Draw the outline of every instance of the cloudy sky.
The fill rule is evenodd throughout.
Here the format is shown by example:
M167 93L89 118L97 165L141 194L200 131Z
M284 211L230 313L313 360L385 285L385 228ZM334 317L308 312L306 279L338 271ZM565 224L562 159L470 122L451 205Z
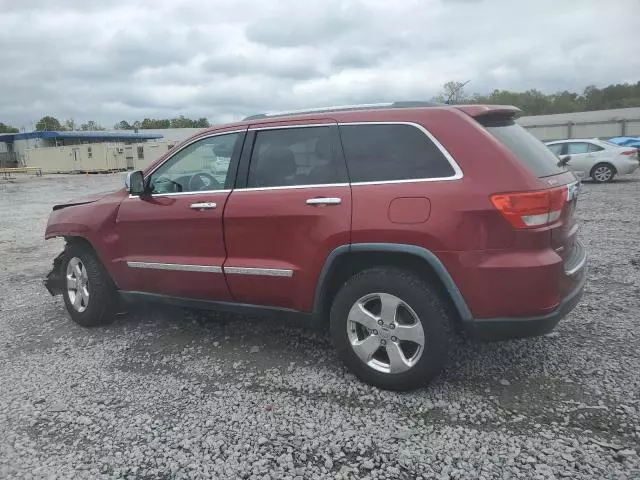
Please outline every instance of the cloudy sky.
M431 98L447 80L470 80L469 91L485 93L495 88L522 90L536 88L545 92L640 80L640 0L260 0L0 0L0 121L29 129L45 113L82 122L91 118L110 128L116 121L178 116L206 117L213 122L227 121L258 112L338 104Z

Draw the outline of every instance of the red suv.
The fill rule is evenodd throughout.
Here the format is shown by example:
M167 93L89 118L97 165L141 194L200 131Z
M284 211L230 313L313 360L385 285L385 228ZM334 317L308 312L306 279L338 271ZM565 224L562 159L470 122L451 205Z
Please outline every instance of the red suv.
M585 279L585 251L578 239L574 213L579 184L548 148L513 121L520 110L506 106L452 106L400 101L392 104L329 108L321 110L249 117L241 122L204 130L170 151L143 172L130 172L124 190L52 207L45 238L66 237L67 244L44 283L52 294L62 293L70 316L81 325L92 326L110 322L120 299L149 299L175 304L247 312L293 313L319 320L327 319L337 352L349 369L366 382L388 389L409 389L423 384L439 372L447 359L454 331L465 331L469 336L485 340L540 335L549 332L579 301Z

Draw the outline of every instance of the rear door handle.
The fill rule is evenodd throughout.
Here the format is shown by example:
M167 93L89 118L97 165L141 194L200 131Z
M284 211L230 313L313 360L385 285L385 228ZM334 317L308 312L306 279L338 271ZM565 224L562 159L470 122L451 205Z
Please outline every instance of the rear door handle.
M195 203L191 204L189 208L197 210L206 210L215 209L217 205L213 202L202 202L200 203Z
M341 204L341 198L333 197L320 197L316 198L311 198L306 200L306 204L312 206L318 206L337 205Z

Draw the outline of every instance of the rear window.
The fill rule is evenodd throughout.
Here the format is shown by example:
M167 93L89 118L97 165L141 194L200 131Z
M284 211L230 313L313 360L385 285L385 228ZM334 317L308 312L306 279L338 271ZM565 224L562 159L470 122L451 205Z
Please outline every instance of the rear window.
M558 166L559 159L549 148L521 126L520 126L509 120L509 122L496 123L485 125L486 129L522 161L529 169L534 174L539 177L549 176L559 174L566 171L566 167Z
M349 125L340 125L340 134L350 176L352 182L371 182L422 179L448 178L455 175L455 171L440 149L424 132L412 125L400 124L363 124Z

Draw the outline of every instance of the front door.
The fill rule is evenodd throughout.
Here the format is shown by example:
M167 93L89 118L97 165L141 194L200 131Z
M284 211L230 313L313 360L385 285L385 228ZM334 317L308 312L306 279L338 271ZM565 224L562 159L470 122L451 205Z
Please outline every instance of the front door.
M150 194L125 199L120 206L116 220L118 240L121 247L120 261L129 274L124 276L124 285L119 285L122 290L159 294L186 298L224 301L231 299L222 270L226 254L223 232L222 216L235 176L235 167L244 136L244 131L209 134L184 146L146 177Z
M278 124L260 125L260 129L250 129L243 152L237 187L231 194L224 215L227 256L224 266L227 281L234 299L240 303L287 308L300 311L309 311L312 306L315 289L320 272L330 252L338 246L349 244L351 221L351 191L341 150L336 123L322 120L320 125L282 126Z

